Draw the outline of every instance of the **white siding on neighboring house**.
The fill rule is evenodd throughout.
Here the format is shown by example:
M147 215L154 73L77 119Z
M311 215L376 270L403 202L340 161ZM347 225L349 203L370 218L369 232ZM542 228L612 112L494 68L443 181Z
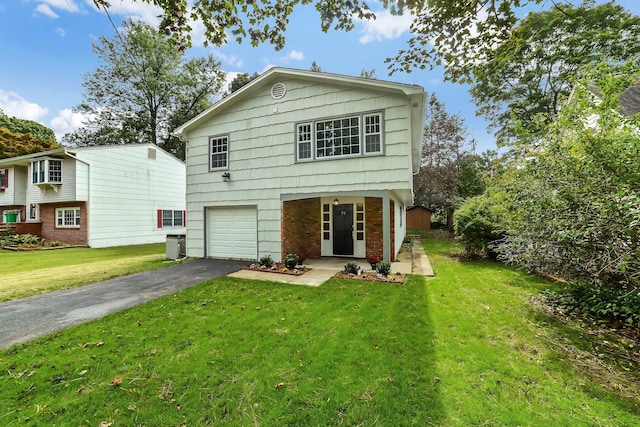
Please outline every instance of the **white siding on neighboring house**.
M185 234L185 227L158 227L157 210L185 210L184 194L185 190L185 167L183 163L159 148L146 144L132 144L132 145L89 148L78 149L75 153L76 157L90 166L79 169L79 175L88 173L89 195L89 245L93 247L154 243L165 241L167 234ZM149 150L155 150L155 158L150 158Z

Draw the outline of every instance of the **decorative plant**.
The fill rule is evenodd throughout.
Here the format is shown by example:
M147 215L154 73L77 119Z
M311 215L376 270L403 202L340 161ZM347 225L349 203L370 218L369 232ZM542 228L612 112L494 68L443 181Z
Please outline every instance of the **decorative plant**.
M367 263L368 261L371 266L372 270L376 270L376 266L379 261L379 258L376 256L368 256L367 259Z
M345 272L349 274L358 274L360 270L360 268L358 264L354 262L349 262L343 267L345 268Z
M303 253L299 253L297 254L298 258L298 265L302 265L306 259L306 257Z
M259 261L260 266L269 267L271 267L273 264L274 263L270 255L266 255L266 256L261 257Z
M286 268L290 269L294 269L295 267L299 262L299 256L295 254L288 254L284 256L283 262Z
M391 270L391 266L390 262L386 261L381 261L377 263L376 268L377 272L382 275L386 277L390 274Z

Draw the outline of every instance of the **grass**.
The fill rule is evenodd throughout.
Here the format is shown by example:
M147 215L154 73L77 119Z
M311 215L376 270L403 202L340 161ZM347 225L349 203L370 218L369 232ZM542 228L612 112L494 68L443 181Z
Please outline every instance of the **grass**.
M26 252L16 252L0 249L0 302L53 290L74 287L115 277L163 267L167 265L165 261L165 244L152 244L98 249L80 248Z
M640 409L635 398L615 393L585 376L550 339L566 332L532 309L527 297L550 285L539 279L491 262L461 263L445 256L452 248L450 242L431 240L424 243L438 277L432 280L411 275L404 286L335 279L315 288L223 277L137 307L0 352L0 425L148 426L163 425L293 425L316 426L334 425L543 426L631 426L640 424Z

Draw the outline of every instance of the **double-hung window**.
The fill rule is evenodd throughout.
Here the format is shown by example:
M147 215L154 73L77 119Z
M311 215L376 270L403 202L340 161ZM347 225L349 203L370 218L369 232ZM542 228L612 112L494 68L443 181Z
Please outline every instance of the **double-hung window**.
M210 169L213 170L220 169L224 169L228 168L228 159L229 145L228 136L218 136L209 138L210 154Z
M185 210L158 210L158 228L171 227L185 227Z
M0 191L4 190L9 187L9 173L8 169L0 169Z
M298 161L304 161L340 157L351 157L374 154L382 154L383 147L382 113L378 112L318 120L310 122L298 123L296 130L296 153Z
M71 208L56 208L56 223L57 227L62 228L76 228L80 226L80 207L75 207Z
M62 184L62 160L54 159L38 159L31 162L32 174L32 184Z

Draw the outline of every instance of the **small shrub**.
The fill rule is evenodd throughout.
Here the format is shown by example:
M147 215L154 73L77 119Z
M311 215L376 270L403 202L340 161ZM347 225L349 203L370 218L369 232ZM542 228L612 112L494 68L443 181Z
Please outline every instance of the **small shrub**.
M377 263L376 268L377 272L385 277L387 277L391 272L391 266L390 262L386 261L381 261Z
M358 264L354 262L348 262L344 267L346 273L353 274L358 274L360 270L360 268Z
M270 255L266 255L266 256L261 257L259 261L260 266L269 267L271 267L274 263Z
M547 296L553 301L569 309L573 309L595 318L619 321L631 325L640 325L640 288L631 289L602 286L594 286L583 280L575 281L559 292L548 291Z
M288 254L284 257L283 262L286 268L290 269L294 269L298 263L299 259L298 255L294 254Z
M15 234L13 235L9 235L0 237L0 246L20 246L37 245L39 242L39 237L29 234Z
M302 265L306 259L306 257L303 253L299 253L297 254L298 258L298 265Z

